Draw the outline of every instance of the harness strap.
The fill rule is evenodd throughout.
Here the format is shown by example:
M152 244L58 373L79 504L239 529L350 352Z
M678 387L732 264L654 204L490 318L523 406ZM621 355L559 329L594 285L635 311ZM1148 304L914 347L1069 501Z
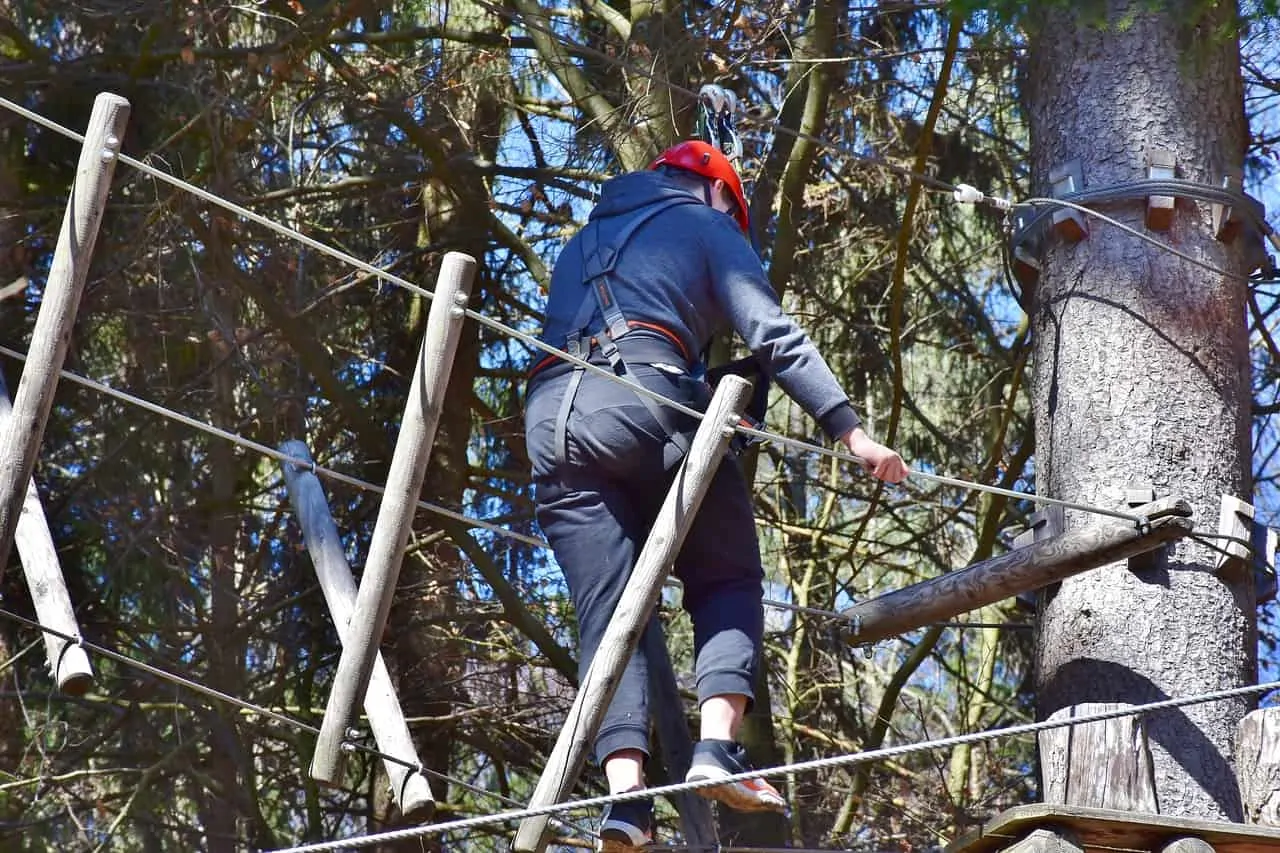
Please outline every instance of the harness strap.
M554 442L557 467L564 467L567 463L567 426L576 396L585 373L583 368L575 366L569 382L566 388L558 409L554 429Z
M586 358L593 343L598 344L613 370L620 375L632 372L616 342L635 327L657 329L675 340L683 352L684 346L673 334L651 324L629 322L622 311L608 280L629 240L638 229L663 211L684 204L697 204L697 199L676 197L661 200L643 209L626 222L609 243L601 244L599 221L592 221L582 233L580 243L583 255L583 276L587 291L571 325L571 331L566 340L566 351L575 357ZM557 411L554 438L558 465L567 461L567 425L585 370L576 366ZM689 443L678 429L673 429L670 417L664 408L645 395L637 394L641 402L667 434L670 441L683 453L688 453ZM599 309L605 327L593 334L587 333L587 326ZM544 365L539 363L534 372Z

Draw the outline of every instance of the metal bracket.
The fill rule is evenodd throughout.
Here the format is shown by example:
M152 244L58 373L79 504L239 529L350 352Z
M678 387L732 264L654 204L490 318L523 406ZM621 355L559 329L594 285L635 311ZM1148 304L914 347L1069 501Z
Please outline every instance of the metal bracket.
M1174 196L1152 195L1147 198L1146 223L1147 228L1154 231L1168 231L1172 225L1176 200ZM1173 151L1162 148L1152 148L1147 153L1147 177L1152 180L1170 180L1176 177L1176 156Z
M1037 233L1030 235L1014 244L1011 256L1011 271L1021 288L1022 303L1025 310L1030 310L1034 290L1042 271L1040 257L1043 241L1038 228ZM1023 208L1014 214L1013 219L1014 233L1022 232L1034 217L1034 210Z
M1219 575L1230 573L1234 574L1252 561L1252 549L1250 545L1255 509L1252 505L1231 495L1221 496L1218 535L1232 538L1220 540L1219 545L1220 550L1216 559L1215 568Z
M1256 601L1259 606L1276 598L1277 594L1276 555L1277 545L1280 535L1276 530L1254 523L1252 539L1253 546L1253 567Z
M1238 237L1244 220L1233 206L1224 204L1215 203L1211 205L1212 227L1215 239L1221 242L1230 244ZM1238 170L1233 171L1222 179L1222 185L1224 189L1240 191L1241 187L1241 180Z
M1061 535L1065 528L1065 511L1063 507L1055 505L1033 513L1029 516L1027 529L1013 539L1013 548L1017 549Z
M1063 507L1054 505L1032 513L1028 518L1028 528L1014 538L1012 548L1018 549L1059 536L1065 531L1065 511ZM1038 611L1039 589L1018 594L1015 599L1018 606L1030 613Z
M1051 184L1053 197L1058 198L1083 191L1083 181L1082 162L1077 159L1061 165L1050 171L1049 178ZM1060 207L1052 214L1051 225L1054 232L1070 243L1076 243L1088 236L1088 228L1083 215L1075 210Z
M1157 496L1154 486L1146 483L1131 483L1125 490L1125 502L1128 508L1132 509L1146 505L1155 501ZM1164 558L1165 548L1161 548L1128 559L1128 569L1132 572L1142 572L1156 569Z

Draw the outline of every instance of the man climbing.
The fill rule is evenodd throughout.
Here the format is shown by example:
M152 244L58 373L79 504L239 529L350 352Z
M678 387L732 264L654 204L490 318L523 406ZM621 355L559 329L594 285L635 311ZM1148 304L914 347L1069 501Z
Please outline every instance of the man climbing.
M844 391L805 333L784 313L756 255L743 235L749 226L741 180L723 152L701 141L677 144L645 170L609 180L585 228L566 245L553 273L542 339L681 403L704 411L712 394L696 361L714 334L727 327L738 332L765 371L877 478L899 483L909 472L900 455L867 436ZM578 618L582 674L586 672L697 424L694 420L620 385L552 356L534 366L527 390L526 431L536 493L537 517L570 587ZM763 630L761 560L748 487L734 459L722 461L674 566L693 625L701 736L686 780L718 779L749 769L737 732L752 699ZM648 745L647 664L641 648L627 665L594 746L612 794L643 788ZM614 805L603 817L601 850L626 852L652 840L652 801L633 801ZM785 800L768 782L757 780L700 789L701 793L738 810L785 810Z

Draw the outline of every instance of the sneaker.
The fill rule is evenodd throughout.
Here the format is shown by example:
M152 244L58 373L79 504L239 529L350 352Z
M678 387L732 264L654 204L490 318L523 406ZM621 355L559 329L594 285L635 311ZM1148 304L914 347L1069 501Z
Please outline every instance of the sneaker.
M627 853L641 849L652 842L653 802L650 798L609 804L604 812L600 832L600 841L596 849L602 853Z
M787 807L786 801L778 791L764 779L757 778L696 789L696 793L708 799L716 800L735 810L750 812L754 811L785 812ZM736 742L720 740L702 740L696 744L691 767L686 776L686 782L692 782L719 779L751 770L744 748Z

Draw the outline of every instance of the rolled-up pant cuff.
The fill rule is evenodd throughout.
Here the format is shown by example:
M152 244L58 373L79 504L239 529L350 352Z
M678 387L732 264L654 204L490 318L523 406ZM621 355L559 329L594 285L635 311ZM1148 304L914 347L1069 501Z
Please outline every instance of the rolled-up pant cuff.
M595 742L595 751L597 762L602 765L609 755L623 749L633 749L638 750L648 757L649 753L647 728L629 725L614 726L600 733Z
M708 699L715 696L730 694L743 695L747 697L748 710L754 703L754 694L752 680L750 674L745 672L728 670L707 673L698 680L697 687L698 701L700 705Z

